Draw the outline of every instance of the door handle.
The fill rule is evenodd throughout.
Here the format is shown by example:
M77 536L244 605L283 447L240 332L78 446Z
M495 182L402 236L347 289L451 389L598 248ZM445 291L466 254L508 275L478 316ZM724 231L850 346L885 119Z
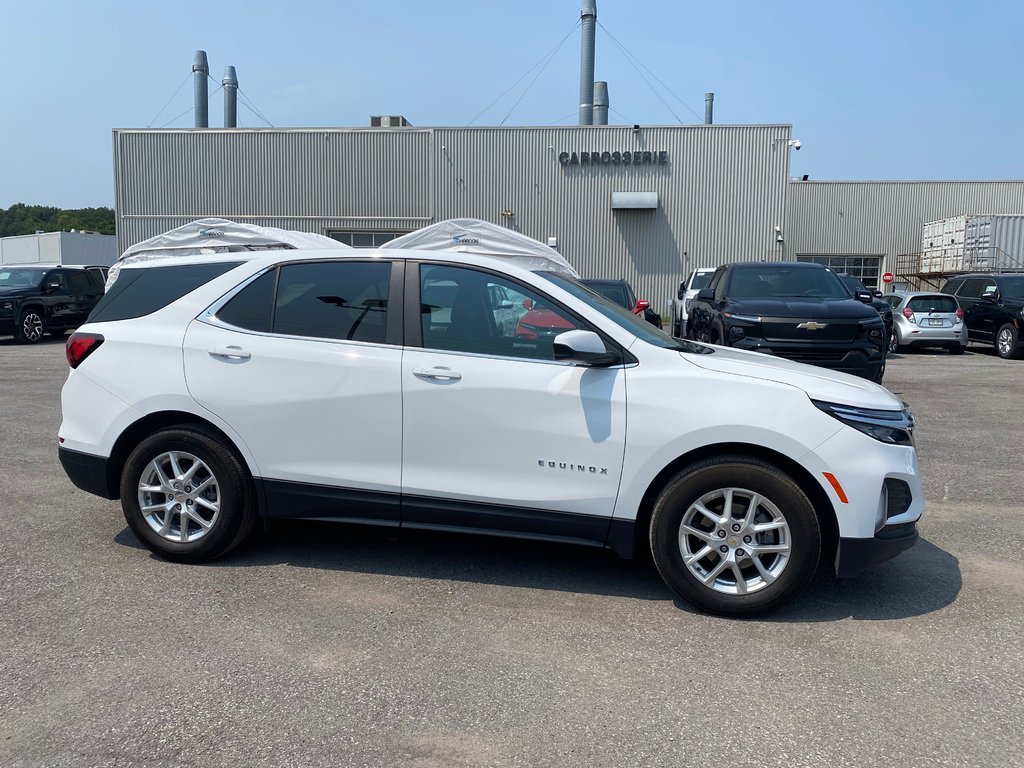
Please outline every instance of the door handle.
M251 358L251 353L236 346L229 346L227 347L212 347L208 348L208 352L212 357L227 358L233 360L247 360Z
M439 366L430 369L422 368L413 368L412 373L417 377L443 381L457 381L462 378L462 374L444 367Z

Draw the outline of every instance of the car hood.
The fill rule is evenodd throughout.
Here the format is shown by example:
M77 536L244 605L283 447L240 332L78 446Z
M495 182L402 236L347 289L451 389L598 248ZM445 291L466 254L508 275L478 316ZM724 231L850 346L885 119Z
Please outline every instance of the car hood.
M26 287L20 287L8 288L0 287L0 298L13 297L27 292L33 290L33 289Z
M831 299L800 297L790 298L754 299L733 300L729 309L733 314L754 315L767 318L847 319L861 319L877 317L877 313L872 307L854 299Z
M786 384L803 390L811 399L881 410L899 410L903 408L903 402L882 386L861 378L839 372L795 362L759 352L751 352L715 346L713 354L698 354L679 353L689 362L704 369L720 373Z

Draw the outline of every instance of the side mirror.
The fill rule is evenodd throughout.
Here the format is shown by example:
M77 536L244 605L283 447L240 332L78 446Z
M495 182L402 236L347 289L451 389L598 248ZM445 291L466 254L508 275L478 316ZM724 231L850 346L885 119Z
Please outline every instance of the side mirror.
M677 299L682 301L685 297L686 290L685 283L681 283L678 289L677 294Z
M639 314L647 310L650 306L650 302L647 300L637 300L637 301L633 310L633 314Z
M696 299L703 301L714 301L714 290L709 288L705 288L700 290L697 294Z
M522 300L522 305L527 311L532 310L534 304L532 299L526 298Z
M873 297L871 293L867 291L855 291L855 298L859 301L866 304L871 304L873 301Z
M511 309L515 305L510 301L504 300L499 303L499 309Z
M60 283L48 283L45 290L49 293L55 290L59 290L61 287Z
M879 290L875 290L877 291L874 291L874 296L878 298L882 298L883 296L883 292Z
M603 342L597 334L591 331L579 330L571 330L559 334L553 338L553 349L555 360L571 362L588 367L606 367L618 364L622 361L618 354L607 351Z
M983 293L980 298L987 301L992 301L992 302L996 301L998 297L998 292L988 291Z

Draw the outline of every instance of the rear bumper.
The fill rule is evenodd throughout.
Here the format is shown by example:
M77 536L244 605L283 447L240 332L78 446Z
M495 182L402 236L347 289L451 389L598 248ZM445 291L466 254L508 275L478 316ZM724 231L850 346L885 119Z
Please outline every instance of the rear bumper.
M68 449L61 446L58 450L58 457L64 470L74 485L84 491L108 499L115 499L120 495L116 490L112 490L107 470L108 462L107 458L79 452Z
M836 575L840 578L853 577L894 557L917 543L919 536L915 522L882 528L873 538L841 538L836 557Z

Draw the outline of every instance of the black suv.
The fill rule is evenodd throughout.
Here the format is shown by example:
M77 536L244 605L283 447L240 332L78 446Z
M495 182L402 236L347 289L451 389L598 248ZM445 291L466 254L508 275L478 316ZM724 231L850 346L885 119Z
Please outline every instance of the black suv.
M104 280L101 270L87 267L36 265L5 265L0 268L0 334L11 334L21 343L37 343L45 333L60 335L84 323L90 312L104 295Z
M885 324L887 348L891 345L894 319L892 306L882 298L882 293L870 289L857 277L848 273L838 273L838 276L850 292L853 297L861 300L865 294L871 297L870 304L879 314Z
M606 298L638 315L642 313L645 320L659 328L663 327L660 315L650 308L650 302L646 300L638 300L630 284L624 280L600 279L586 279L581 282Z
M707 288L700 291L690 305L687 327L688 336L695 340L767 353L880 381L884 373L887 346L885 324L872 305L870 292L858 293L854 299L836 274L820 264L788 262L729 263L718 268Z
M1001 358L1016 358L1021 356L1021 334L1024 328L1024 272L1011 273L984 273L960 275L947 281L941 292L956 296L963 311L970 341L991 342Z

